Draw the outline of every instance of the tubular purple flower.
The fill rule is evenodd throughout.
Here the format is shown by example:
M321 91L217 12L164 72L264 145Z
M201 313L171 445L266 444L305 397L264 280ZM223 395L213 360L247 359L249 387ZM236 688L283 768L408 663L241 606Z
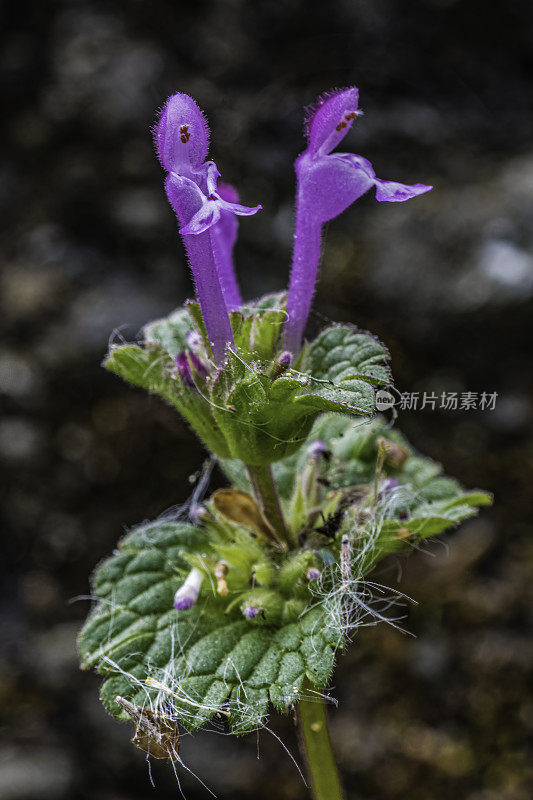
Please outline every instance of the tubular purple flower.
M372 187L376 187L377 201L401 202L430 190L432 186L421 184L409 185L378 179L369 161L355 154L330 152L339 144L361 112L358 108L358 89L353 87L327 95L320 99L309 115L306 127L308 147L296 160L295 167L297 176L296 225L293 256L288 299L284 346L295 353L299 351L314 292L321 251L322 225L337 216Z
M180 588L176 591L174 599L174 608L178 610L186 610L192 607L197 601L203 578L203 574L197 568L193 568L189 573L185 581Z
M159 160L168 174L165 183L165 191L180 224L180 230L193 276L197 296L203 315L215 362L219 364L223 361L226 345L233 342L228 310L240 301L231 261L232 231L227 232L227 216L255 214L261 207L247 208L221 195L217 187L219 172L214 162L206 161L209 139L207 124L202 113L192 98L179 92L167 100L154 131L154 141Z
M219 221L213 228L213 233L217 240L217 247L215 253L218 269L219 278L228 310L237 310L242 304L242 299L236 278L233 260L233 249L237 238L238 228L238 222L236 214L222 209ZM218 187L218 193L221 199L230 204L238 204L239 196L235 188L225 183L220 183Z
M247 619L251 619L255 617L256 617L259 612L259 610L254 606L249 606L245 607L242 613Z

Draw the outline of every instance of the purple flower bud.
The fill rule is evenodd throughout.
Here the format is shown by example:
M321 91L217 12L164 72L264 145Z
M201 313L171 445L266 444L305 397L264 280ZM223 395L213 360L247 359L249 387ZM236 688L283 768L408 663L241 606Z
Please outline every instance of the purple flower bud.
M329 450L326 443L322 440L315 440L307 447L307 455L309 458L317 460L329 453Z
M191 351L182 351L176 356L175 361L179 374L185 385L191 387L195 387L193 374L193 370L197 373L200 378L205 379L208 374L208 369L201 359Z
M200 504L193 504L189 509L189 513L188 515L191 522L197 525L202 522L207 512L205 507Z
M246 606L243 611L243 615L248 619L252 619L252 618L256 617L259 612L259 609L254 606Z
M292 354L287 351L283 351L274 363L272 374L272 379L275 380L285 373L289 367L292 361Z
M203 575L197 568L193 568L188 575L185 581L180 588L176 591L174 599L174 608L178 610L186 610L192 607L197 601L203 579Z
M318 569L314 567L310 567L306 572L306 576L309 581L318 581L321 577L321 571Z
M381 492L385 493L389 493L398 487L399 483L395 478L386 478L381 484Z
M287 322L285 328L285 347L295 353L299 351L315 287L318 265L321 253L321 240L322 224L337 216L372 187L376 187L377 201L400 202L430 190L431 186L420 184L408 185L377 179L369 161L357 155L346 153L332 153L361 113L357 108L359 91L353 87L321 97L309 116L307 124L308 148L298 158L295 165L297 177L296 220L293 259L287 305Z

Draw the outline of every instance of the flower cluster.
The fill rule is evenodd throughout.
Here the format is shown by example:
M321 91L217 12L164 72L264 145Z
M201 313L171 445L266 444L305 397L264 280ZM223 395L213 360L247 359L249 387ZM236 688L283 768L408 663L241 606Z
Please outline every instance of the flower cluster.
M177 216L215 363L219 365L223 362L227 345L234 343L229 313L242 305L234 268L232 253L237 234L237 216L256 214L262 206L248 207L240 204L236 190L228 184L218 183L220 174L215 163L207 160L209 138L206 120L194 100L185 94L177 93L167 100L154 131L155 148L166 173L165 189L168 199ZM378 179L369 161L356 154L333 152L362 113L358 108L358 89L352 88L325 94L310 111L306 122L307 148L296 160L297 187L294 250L288 295L284 345L287 359L299 353L315 287L321 250L322 227L374 186L377 201L401 202L430 190L431 186L419 183L410 185Z

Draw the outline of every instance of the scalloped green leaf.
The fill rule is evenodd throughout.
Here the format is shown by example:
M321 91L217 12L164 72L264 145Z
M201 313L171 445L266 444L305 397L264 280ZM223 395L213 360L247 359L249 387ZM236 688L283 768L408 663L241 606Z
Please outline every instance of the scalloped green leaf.
M155 321L144 328L145 346L129 345L113 348L105 362L106 368L127 380L163 398L181 413L208 447L220 458L234 457L252 465L265 465L286 457L297 450L305 439L316 417L326 411L368 416L374 413L374 387L388 382L387 352L373 337L345 326L336 326L323 331L314 342L304 348L293 368L279 375L276 371L276 359L280 352L283 326L286 316L283 296L273 295L231 314L235 344L227 349L225 365L217 371L211 366L211 374L204 378L193 372L194 386L184 385L173 362L180 352L189 348L187 334L195 328L209 354L210 349L198 303L191 302L165 319Z
M371 380L376 385L385 385L390 383L391 377L387 364L389 356L387 349L372 335L349 326L338 324L330 327L321 332L311 344L308 351L306 368L314 378L331 381L337 386L350 386L359 379L365 382Z
M227 612L229 600L216 595L211 586L205 586L196 605L188 611L176 612L173 607L173 596L189 568L187 556L204 551L209 546L206 532L189 524L162 521L139 526L123 539L117 552L97 569L93 578L93 589L98 601L80 635L79 647L83 668L96 667L105 680L101 692L102 701L115 717L126 719L126 715L115 699L118 695L141 707L149 701L157 709L171 699L173 715L190 731L201 726L220 710L230 709L229 724L236 733L244 733L256 727L266 715L269 701L285 711L296 701L305 676L318 688L322 688L330 677L334 661L334 648L324 629L321 608L312 608L295 622L277 628L244 620L238 609Z

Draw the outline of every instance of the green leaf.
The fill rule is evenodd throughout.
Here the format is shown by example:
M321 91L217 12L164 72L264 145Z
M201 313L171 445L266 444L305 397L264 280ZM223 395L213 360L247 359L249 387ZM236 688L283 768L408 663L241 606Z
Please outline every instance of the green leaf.
M284 295L273 295L231 314L234 343L227 351L224 366L217 371L210 360L211 351L198 302L191 302L168 317L145 326L145 348L131 345L112 348L104 366L128 381L157 394L181 413L208 447L220 458L235 457L251 465L266 465L288 456L301 446L317 416L326 411L368 416L374 413L374 387L388 382L387 352L373 337L344 326L330 327L302 351L293 368L280 374L276 367L282 341L283 326L286 316ZM210 373L205 379L193 372L194 386L184 385L175 367L174 360L179 353L191 348L186 335L195 329L203 345L197 354Z
M167 317L153 322L146 325L143 329L144 340L146 344L159 344L173 359L182 351L189 349L189 345L187 339L187 333L193 330L193 325L189 314L186 308L179 308Z
M389 357L386 349L373 335L358 330L346 325L334 325L321 333L311 344L308 351L306 367L313 377L334 382L338 386L351 386L353 381L360 379L366 384L370 379L376 385L385 385L390 383L391 376L387 363Z
M231 455L249 464L265 464L275 462L297 450L307 435L315 418L323 411L334 411L367 416L375 412L373 384L388 382L388 371L384 364L388 354L372 337L340 327L327 329L310 347L307 356L306 372L289 371L275 380L249 363L238 353L229 351L226 365L213 385L213 415L226 438Z
M80 636L79 647L83 668L96 667L105 680L100 697L108 708L118 719L127 717L114 698L118 695L139 706L150 703L154 710L172 709L178 720L190 730L202 725L219 711L230 711L229 724L236 733L244 733L256 727L266 715L269 701L286 710L296 701L305 675L318 688L322 688L330 677L333 667L333 646L320 608L310 609L295 622L278 627L259 625L244 619L238 608L228 612L229 598L220 598L206 580L197 604L187 611L176 612L173 608L173 597L189 568L187 557L204 552L210 546L205 531L185 523L155 522L135 528L121 543L119 551L98 568L93 579L93 592L99 599Z

